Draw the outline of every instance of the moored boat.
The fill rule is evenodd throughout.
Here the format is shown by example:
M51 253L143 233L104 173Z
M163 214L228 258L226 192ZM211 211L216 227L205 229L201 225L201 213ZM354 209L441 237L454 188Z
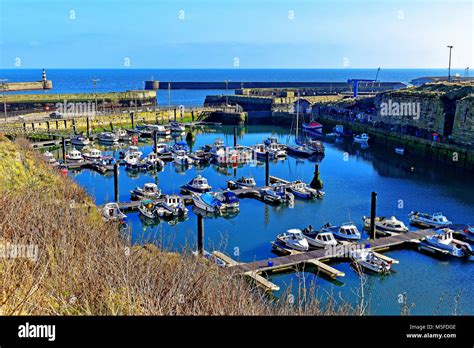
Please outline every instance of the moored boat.
M426 237L425 241L426 245L428 245L438 249L445 250L449 255L462 258L463 257L469 257L470 255L474 255L473 249L469 243L458 240L453 237L453 230L447 228L437 229L435 235L430 236Z
M234 181L229 180L228 182L228 186L233 189L237 188L246 189L253 189L256 185L255 179L252 177L248 177L242 176L242 177Z
M47 163L52 166L56 166L59 165L59 162L57 161L52 153L48 151L47 151L43 153L43 157L44 156Z
M314 154L316 154L320 155L325 153L325 148L323 142L319 140L311 139L308 144L307 146L309 150L313 151Z
M158 199L161 195L161 191L155 183L146 183L141 187L137 187L133 190L130 191L132 200L153 199Z
M113 171L114 170L114 166L116 162L115 158L111 156L105 156L91 164L91 167L95 170L103 174L109 171Z
M75 146L82 147L89 145L90 143L89 139L86 138L81 134L74 136L71 139L71 145Z
M156 153L152 152L150 152L145 158L144 160L145 162L149 167L150 168L162 168L164 167L164 163L163 160L160 159Z
M171 149L171 151L175 153L179 151L184 151L186 154L190 152L190 149L186 142L182 141L178 141L180 142L176 142Z
M149 166L148 165L145 161L141 160L139 155L137 154L129 154L124 160L126 168L130 170L145 171L147 170Z
M173 160L175 164L182 165L190 165L194 163L193 159L188 156L185 150L175 150L173 154Z
M308 241L304 237L300 229L290 229L285 232L277 236L275 242L272 243L274 249L278 249L282 247L289 251L293 250L298 251L308 251L309 247Z
M362 271L363 270L373 272L378 274L382 274L389 273L391 269L392 263L391 261L387 261L382 259L375 255L373 251L366 249L358 249L351 252L351 257L355 265L360 267Z
M405 233L409 230L403 222L399 220L394 216L389 217L391 218L381 217L375 217L375 228L377 232L381 232L383 234L401 233ZM370 229L370 217L363 216L364 229Z
M188 214L188 210L185 205L184 201L182 197L178 195L173 194L171 195L166 195L164 196L164 200L162 204L164 208L169 210L172 214L173 216L178 217L182 217L187 215Z
M212 187L208 184L208 180L204 177L200 175L198 175L198 176L189 181L188 183L180 187L185 191L188 191L193 192L202 193L210 191Z
M109 221L115 221L119 220L124 224L127 217L127 216L121 212L121 211L118 204L114 202L112 202L104 205L105 206L101 209L101 213L104 220Z
M100 143L102 143L106 145L111 145L116 144L119 140L117 136L113 133L109 132L103 132L98 134L97 139Z
M159 218L170 217L172 214L169 210L164 208L162 205L151 200L142 200L138 208L139 212L145 217L149 219L155 219Z
M270 158L281 159L286 158L287 156L287 152L280 146L281 145L276 143L272 143L268 145L267 146L267 150L270 154Z
M185 132L185 128L184 124L176 122L171 122L170 125L170 129L172 133L181 133Z
M74 148L66 155L66 162L72 162L74 163L83 162L84 158L83 160L82 154L81 152Z
M214 196L207 192L201 194L199 193L192 192L192 199L194 204L197 208L201 209L206 212L213 213L217 213L221 211L222 207L222 203L214 197Z
M299 157L309 157L315 154L315 152L307 147L303 145L288 145L287 148L287 153L294 156Z
M102 157L102 153L100 150L93 148L92 148L87 151L89 152L85 152L82 154L83 158L89 161L99 161Z
M308 131L316 133L322 133L322 131L323 125L318 122L311 120L311 121L307 123L303 123L302 128L306 131Z
M118 139L118 141L122 142L127 143L131 142L132 138L131 135L129 135L127 131L123 129L118 129L115 134Z
M453 223L447 219L441 212L433 213L435 214L430 214L418 212L412 212L409 214L410 224L421 227L426 228L434 228L447 227Z
M362 133L362 134L354 136L354 142L364 144L368 143L368 142L370 138L366 133Z
M221 210L226 210L224 211L233 210L238 210L240 207L240 202L237 196L234 192L226 190L224 191L219 191L213 194L214 198L218 200L221 204Z
M305 183L301 181L297 181L288 187L290 191L295 197L304 199L321 198L322 198L324 194L322 191L314 189L310 187Z
M334 226L328 223L321 227L320 231L327 232L331 232L335 238L340 240L355 241L359 240L361 238L361 234L355 224L351 222L349 222L338 226Z
M338 244L332 232L315 230L310 224L309 226L303 229L302 232L307 241L310 246L320 248L326 248L330 246L334 246Z

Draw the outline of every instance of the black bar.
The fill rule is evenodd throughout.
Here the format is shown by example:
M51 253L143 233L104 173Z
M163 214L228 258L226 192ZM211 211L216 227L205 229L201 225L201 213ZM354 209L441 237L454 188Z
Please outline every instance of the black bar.
M90 136L90 118L88 117L86 119L87 127L86 134L88 139Z
M66 138L62 137L62 153L63 161L65 164L66 160L66 144L65 139Z
M157 153L157 135L158 135L156 130L154 130L153 133L153 138L154 148L154 152Z
M269 153L267 150L265 160L265 185L268 186L269 186Z
M50 131L50 121L46 121L47 127L48 134Z
M375 228L376 207L377 201L377 194L376 192L372 192L371 197L371 207L370 226L370 238L372 239L376 239Z
M176 108L174 108L174 119L175 123L177 119L177 115Z
M197 214L197 229L198 233L197 244L197 250L199 255L201 256L203 255L204 245L203 238L204 240L204 227L203 218L202 214Z
M115 202L119 203L119 192L118 172L119 174L118 169L119 168L118 163L115 163L114 166L114 198Z
M134 123L134 114L132 111L130 114L131 120L131 124L133 130L135 128Z
M238 146L237 145L237 127L234 127L234 147Z

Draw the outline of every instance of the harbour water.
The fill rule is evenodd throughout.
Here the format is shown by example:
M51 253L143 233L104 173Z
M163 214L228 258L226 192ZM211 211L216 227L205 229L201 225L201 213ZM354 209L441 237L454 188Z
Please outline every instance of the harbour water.
M442 211L449 219L457 223L474 223L474 187L469 173L455 172L448 167L430 163L423 163L372 144L367 148L348 142L337 143L325 142L326 154L320 162L320 169L326 195L323 200L307 201L296 200L294 207L267 205L254 199L246 198L241 200L240 213L233 217L205 218L205 249L224 251L235 259L246 262L274 257L270 243L279 234L290 228L302 228L311 225L319 227L328 222L337 224L353 220L362 231L362 216L370 214L370 192L378 191L377 215L386 216L394 215L408 224L408 214L413 210L428 212ZM406 293L413 314L474 314L474 289L471 284L474 277L473 258L465 260L434 258L409 249L386 251L387 255L399 260L400 264L394 265L395 273L385 276L368 276L366 285L372 314L385 315L398 315L401 309L400 295ZM191 167L185 171L168 162L162 172L134 174L120 167L119 192L121 201L130 201L130 190L147 182L157 182L163 193L179 193L180 186L199 174L205 176L214 189L226 187L226 181L244 176L254 176L258 185L264 185L265 165L246 165L236 168L221 168L213 165L203 168ZM188 219L177 224L163 222L153 225L145 224L136 213L128 213L132 240L138 244L152 240L171 250L180 251L186 246L196 248L196 216L191 210ZM331 295L355 303L360 279L347 263L331 264L347 274L336 282L330 282L311 273L288 274L272 276L271 281L281 286L280 295L291 285L296 289L301 279L309 287L314 280L318 294L324 299ZM92 195L98 205L114 199L113 175L103 176L93 171L85 170L69 174ZM312 181L315 162L289 157L285 160L270 163L270 174L284 179ZM238 144L246 145L260 143L273 133L284 143L291 141L288 129L265 126L246 126L239 128ZM198 135L191 147L195 150L220 138L228 145L233 145L233 127L208 128ZM139 148L146 154L152 151L152 143L142 143ZM118 150L103 149L106 153L118 155Z

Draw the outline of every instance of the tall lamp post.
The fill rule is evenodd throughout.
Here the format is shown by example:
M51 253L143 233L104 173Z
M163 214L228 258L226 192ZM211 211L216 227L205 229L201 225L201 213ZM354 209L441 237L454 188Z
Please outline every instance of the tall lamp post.
M7 121L6 101L5 95L6 87L6 81L8 81L8 79L0 79L0 81L2 85L3 103L4 114L5 122Z
M448 75L448 82L451 82L451 72L450 74L451 66L451 53L453 46L451 45L446 46L449 48L449 58Z

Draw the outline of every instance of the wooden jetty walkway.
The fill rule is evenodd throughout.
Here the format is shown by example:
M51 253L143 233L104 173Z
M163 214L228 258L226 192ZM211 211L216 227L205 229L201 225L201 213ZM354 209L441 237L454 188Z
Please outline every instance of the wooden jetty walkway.
M393 263L398 263L398 261L375 251L387 250L392 247L413 243L419 243L427 237L435 234L435 230L429 229L405 233L373 240L369 240L356 243L349 243L333 248L312 250L305 252L293 252L288 255L247 263L237 262L221 252L214 252L214 255L223 261L227 266L223 269L235 275L244 275L250 277L261 287L266 290L274 291L280 288L261 275L294 270L302 266L314 267L321 273L332 278L341 277L346 275L342 272L328 265L326 262L334 260L346 260L350 257L347 251L369 247L378 257ZM338 248L340 248L341 253L338 252Z

